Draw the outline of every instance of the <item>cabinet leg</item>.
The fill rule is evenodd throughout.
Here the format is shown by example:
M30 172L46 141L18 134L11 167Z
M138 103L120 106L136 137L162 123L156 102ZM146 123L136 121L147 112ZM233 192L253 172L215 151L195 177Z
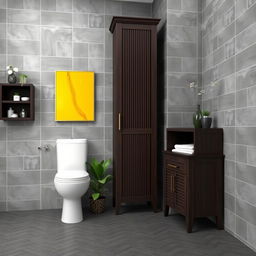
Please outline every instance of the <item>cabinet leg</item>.
M119 202L115 202L115 214L118 215L120 214L120 210L119 212L120 208L120 203Z
M152 204L153 210L155 213L158 212L157 204L156 200L152 200L151 203Z
M167 217L169 213L169 206L165 206L164 211L164 216L166 216Z
M224 229L223 221L223 217L221 216L216 216L216 220L217 228L220 229Z
M190 233L192 232L192 228L194 220L192 220L194 219L189 216L186 217L187 232Z

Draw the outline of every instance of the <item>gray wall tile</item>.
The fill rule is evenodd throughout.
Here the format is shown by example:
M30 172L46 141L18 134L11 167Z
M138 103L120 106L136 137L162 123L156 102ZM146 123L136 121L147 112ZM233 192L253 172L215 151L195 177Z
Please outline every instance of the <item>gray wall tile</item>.
M21 127L16 126L14 127L9 127L8 130L8 139L9 141L14 140L39 140L40 138L40 127L35 126L31 126Z
M88 42L103 43L104 41L104 30L102 29L97 29L97 30L90 28L75 28L73 29L74 35L74 41L77 42Z
M73 132L73 137L76 138L85 138L91 140L99 140L104 139L104 129L101 127L74 127Z
M196 26L197 24L197 13L185 12L178 12L180 13L172 12L168 12L168 17L167 22L168 20L168 25L175 25L192 26Z
M152 15L151 5L146 4L142 3L130 3L124 2L122 5L122 15L126 16L130 16L130 15L134 16L149 17Z
M61 205L60 197L56 191L54 187L55 186L47 185L43 185L41 188L41 195L42 209L50 209L59 208Z
M247 240L247 223L245 221L238 217L236 217L236 233L241 237L246 240Z
M56 0L56 9L57 11L66 12L70 12L72 9L72 0Z
M6 169L6 157L0 157L0 171L5 171Z
M39 153L38 151L39 141L30 141L22 142L24 141L19 142L15 141L17 142L8 142L7 145L7 155L10 156L28 155L38 155Z
M35 55L39 55L40 53L40 46L39 41L20 40L8 40L8 54L12 54Z
M41 136L42 140L54 140L62 138L71 138L72 136L72 131L71 127L42 127L41 130Z
M8 201L8 209L9 211L26 210L39 210L40 208L40 200L35 200L31 201Z
M185 42L178 42L180 43L174 42L168 42L168 56L181 57L196 57L196 45L195 43Z
M24 25L12 24L8 24L7 31L7 37L8 39L17 40L31 40L38 41L40 38L40 30L38 26L30 25Z
M252 244L255 248L256 246L256 241L255 243L256 239L256 229L255 225L248 224L247 229L248 230L247 233L248 234L247 238L250 244Z
M40 157L38 156L25 156L24 159L24 170L39 170L40 168Z
M251 46L242 52L237 55L236 58L237 67L236 65L236 71L238 71L245 68L255 64L256 60L256 52L255 54L256 49L256 45L253 45Z
M239 181L236 181L236 190L238 198L242 200L246 201L251 204L255 206L256 204L256 200L254 195L255 195L256 186Z
M41 24L43 25L47 25L62 26L67 27L72 26L72 14L68 13L64 13L50 12L41 12Z
M256 207L253 206L247 203L246 202L239 199L237 199L236 202L237 207L236 208L236 214L242 218L255 225L256 225L256 221L255 217L256 211Z
M181 8L181 2L183 1L177 0L167 0L167 5L168 9L180 10Z
M8 185L29 185L40 184L40 172L36 171L32 171L18 172L10 171L12 172L8 172Z
M26 186L9 186L8 189L8 201L13 201L38 200L40 199L40 186L38 185L28 185Z
M88 27L89 21L89 15L87 14L76 13L76 15L73 15L73 26L76 27Z
M23 157L8 157L6 158L7 160L7 170L23 170Z
M41 1L41 9L43 10L56 11L56 0L45 0Z
M42 57L41 60L41 69L44 71L48 71L65 70L71 70L72 68L72 59L70 58L52 57Z
M104 13L104 1L102 0L96 0L98 1L90 0L86 1L80 0L74 0L73 5L75 13L76 12L96 13Z
M35 10L20 10L12 9L14 10L9 9L7 13L7 21L10 23L28 24L35 25L39 25L40 23L40 12Z

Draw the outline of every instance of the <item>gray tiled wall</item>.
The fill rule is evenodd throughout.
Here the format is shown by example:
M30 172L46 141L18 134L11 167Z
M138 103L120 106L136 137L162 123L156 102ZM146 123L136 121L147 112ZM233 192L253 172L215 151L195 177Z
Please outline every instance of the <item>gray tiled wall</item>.
M203 104L204 108L211 110L215 119L215 126L224 128L224 149L226 158L225 163L225 228L252 248L256 249L256 159L256 118L255 114L256 96L256 48L255 44L256 34L256 1L252 0L224 0L216 1L207 0L203 1L202 13L203 21L202 23L203 85L206 92L203 98Z
M61 206L61 200L54 189L53 180L56 170L56 150L55 139L60 138L89 138L89 158L94 157L99 159L112 158L112 35L108 30L112 16L129 15L133 16L152 17L151 5L145 4L121 2L105 0L0 0L0 81L6 81L5 66L10 65L18 66L21 72L28 74L28 81L34 84L36 88L36 116L34 122L0 122L0 211L39 209L57 208ZM54 121L54 107L55 89L54 70L88 70L96 72L96 122L67 122L59 123ZM50 152L39 152L37 146L48 144L50 148Z
M195 110L197 102L197 98L195 92L188 87L188 82L196 81L201 86L201 74L199 64L201 59L200 42L200 8L198 0L167 0L167 37L166 70L167 75L166 79L165 88L165 127L192 127L192 115Z

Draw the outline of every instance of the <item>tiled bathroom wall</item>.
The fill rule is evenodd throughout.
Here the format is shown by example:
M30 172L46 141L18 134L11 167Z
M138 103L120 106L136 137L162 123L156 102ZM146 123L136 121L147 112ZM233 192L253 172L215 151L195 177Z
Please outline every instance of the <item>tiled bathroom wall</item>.
M167 0L167 53L166 66L167 74L165 86L165 102L165 127L192 127L192 116L197 104L197 100L196 91L188 87L188 82L196 82L198 86L201 86L201 69L200 65L201 61L201 50L200 43L201 39L200 34L200 1L196 0Z
M203 2L202 13L203 21L202 25L203 85L206 91L203 100L203 107L212 111L215 119L214 125L218 127L224 127L225 172L225 229L228 230L255 250L256 246L256 128L256 27L256 1L250 0L224 0L214 1L208 0Z
M151 17L151 5L106 0L0 0L0 82L6 82L6 74L5 69L6 65L13 65L18 67L21 72L28 74L28 81L36 86L36 113L34 122L0 122L0 211L59 208L61 201L54 188L53 179L56 172L56 152L55 139L60 138L85 138L89 140L88 151L88 158L95 157L99 159L112 158L112 35L108 30L112 17L121 15ZM54 79L54 70L87 70L96 72L96 122L54 122L55 77ZM50 151L46 152L36 149L41 145L49 145Z

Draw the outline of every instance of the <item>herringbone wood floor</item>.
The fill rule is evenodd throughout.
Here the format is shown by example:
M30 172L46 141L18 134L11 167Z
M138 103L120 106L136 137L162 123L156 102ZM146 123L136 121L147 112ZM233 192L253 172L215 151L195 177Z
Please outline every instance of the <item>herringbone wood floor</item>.
M98 256L164 256L251 256L255 256L256 254L236 239L224 231L216 230L214 226L207 220L199 222L195 225L195 232L191 234L186 234L184 220L182 216L177 215L164 218L162 212L154 213L145 209L141 210L137 209L117 216L110 211L98 216L87 214L85 221L79 224L71 225L65 225L60 222L60 210L39 211L11 212L0 213L0 256Z

